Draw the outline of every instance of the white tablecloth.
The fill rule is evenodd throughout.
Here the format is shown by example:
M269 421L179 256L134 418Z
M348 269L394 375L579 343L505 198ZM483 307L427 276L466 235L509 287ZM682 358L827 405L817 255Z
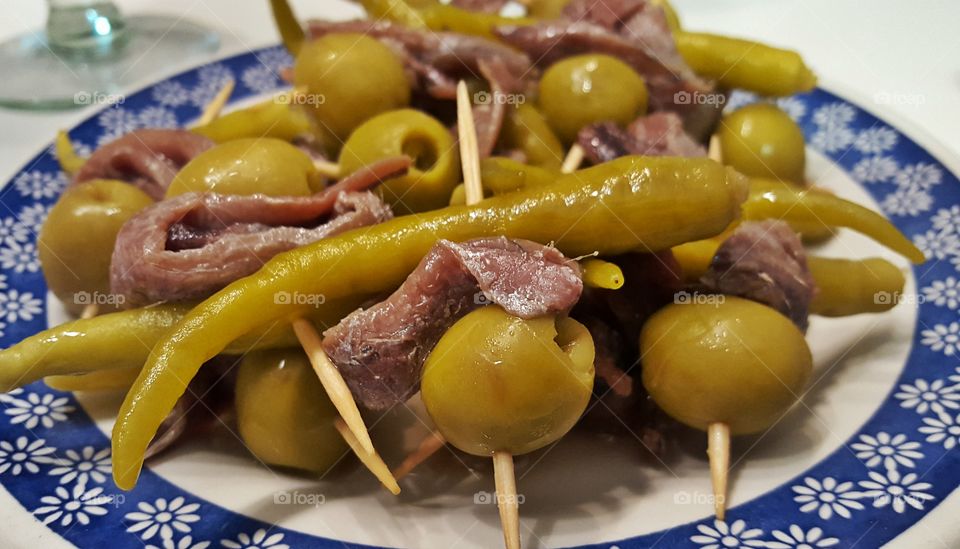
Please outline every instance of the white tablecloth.
M945 145L946 154L960 154L960 31L960 3L953 0L875 0L869 3L850 0L746 0L721 2L714 0L674 0L685 27L752 38L800 51L824 82L881 115L888 112L913 122L915 136L932 138ZM128 13L166 13L179 15L221 30L223 42L219 57L278 42L266 0L119 0L119 5ZM36 113L0 110L0 181L6 181L26 161L50 141L58 128L69 128L92 113L93 108L55 113ZM960 527L955 520L960 500L954 496L909 533L914 537L893 544L905 547L960 547ZM44 23L44 3L33 0L1 0L0 40L40 26ZM294 7L301 17L331 12L343 17L360 10L341 0L293 0ZM155 80L188 67L158 67ZM4 78L11 77L0 67Z

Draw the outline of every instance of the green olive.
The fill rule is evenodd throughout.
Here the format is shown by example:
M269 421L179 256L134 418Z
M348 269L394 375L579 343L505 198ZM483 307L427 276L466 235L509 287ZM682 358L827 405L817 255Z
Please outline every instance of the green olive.
M539 85L539 105L549 124L560 138L568 143L573 141L582 127L595 123L611 121L624 126L647 111L648 92L643 78L626 63L611 56L599 54L587 54L564 59L550 66L544 73Z
M39 234L38 253L48 288L62 301L70 312L78 314L89 304L96 303L101 312L122 306L110 293L109 275L111 259L117 235L123 223L154 202L147 194L130 184L113 180L92 180L68 188L52 208Z
M166 193L167 198L190 192L214 192L222 194L249 195L258 193L274 196L309 196L322 188L322 177L315 169L312 161L307 154L289 143L276 138L242 138L220 144L196 156L177 173Z
M239 433L244 443L256 458L268 464L318 473L326 473L349 449L332 422L339 416L336 409L329 399L303 351L299 349L283 349L248 353L243 359L239 368L235 394L235 403Z
M652 316L645 324L640 337L643 383L652 398L668 415L689 426L703 430L713 423L726 423L733 434L748 434L762 431L774 423L797 399L812 371L811 353L802 333L788 318L773 309L755 302L730 296L715 296L715 300L669 305Z
M557 440L569 431L581 416L590 397L594 375L594 349L592 339L584 326L569 318L556 318L549 316L526 320L515 317L495 306L487 306L468 314L448 330L428 357L423 370L421 395L427 410L445 439L460 450L474 455L489 456L496 451L505 451L517 455L533 451Z
M410 109L402 109L381 114L365 122L354 131L343 146L339 156L339 163L342 173L349 174L364 166L385 158L405 155L411 158L414 164L406 175L385 181L378 188L379 192L398 214L422 212L446 206L453 190L460 178L460 161L452 135L444 125L425 113Z
M804 180L805 162L805 146L803 132L789 116L773 104L765 103L755 103L741 108L723 118L717 133L724 163L749 176L768 177L802 184Z
M343 140L364 121L380 113L410 105L410 88L403 65L391 49L377 40L361 34L327 34L319 39L303 44L294 65L294 86L306 88L308 102L319 125L338 139Z

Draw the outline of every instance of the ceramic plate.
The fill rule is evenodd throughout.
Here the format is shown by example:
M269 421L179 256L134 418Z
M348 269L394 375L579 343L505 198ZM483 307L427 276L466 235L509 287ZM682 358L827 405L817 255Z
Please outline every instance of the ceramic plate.
M845 232L815 253L840 257L883 256L901 265L909 275L905 294L886 297L899 303L890 313L837 319L814 318L808 334L818 370L801 403L765 435L734 439L734 469L727 522L713 520L702 438L682 439L680 457L667 463L646 464L635 437L577 433L517 462L525 546L666 547L875 547L898 536L948 497L960 480L960 406L960 272L960 186L954 173L896 127L831 92L819 89L779 102L801 125L810 144L809 177L839 194L882 211L928 255L930 261L914 268L864 238ZM443 451L405 481L400 498L390 496L364 471L345 463L322 481L271 472L253 460L230 431L181 447L146 467L134 492L118 492L110 479L109 430L119 397L75 397L38 383L0 397L0 484L18 504L2 508L8 541L48 546L65 541L83 548L170 547L178 549L320 547L497 547L501 542L490 464ZM47 292L37 258L36 233L67 181L49 148L27 163L0 193L0 343L4 348L66 318L59 305ZM229 78L237 82L231 109L282 88L276 72L291 61L283 49L272 47L226 59L175 76L127 97L91 98L113 103L69 132L84 154L126 132L143 127L177 127L189 123ZM395 463L423 431L413 407L370 420L388 462ZM740 104L754 99L739 93L730 102Z

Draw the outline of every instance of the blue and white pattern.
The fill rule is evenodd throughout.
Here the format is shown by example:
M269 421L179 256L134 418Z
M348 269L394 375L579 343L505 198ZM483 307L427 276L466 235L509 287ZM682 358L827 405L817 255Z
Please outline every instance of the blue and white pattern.
M874 547L883 544L918 521L960 485L960 349L960 273L960 184L957 177L908 137L867 112L822 89L777 101L802 127L809 142L860 183L884 209L900 229L923 249L931 260L913 270L921 297L913 347L895 388L870 420L842 446L817 464L773 490L728 509L726 523L709 517L670 529L624 540L611 540L595 547L679 547L712 548L755 547L783 548ZM109 479L110 442L71 396L38 383L0 397L0 483L21 505L64 539L81 547L190 549L227 548L341 547L343 543L268 524L202 499L145 468L134 491L118 494ZM46 327L45 286L37 257L36 234L66 181L50 148L31 160L0 194L0 347L8 346ZM283 88L278 72L292 61L281 48L273 47L224 60L168 79L102 111L70 132L80 151L88 151L126 131L146 127L184 125L198 116L203 105L231 78L236 84L232 100L244 100ZM730 98L730 109L757 99L739 92Z

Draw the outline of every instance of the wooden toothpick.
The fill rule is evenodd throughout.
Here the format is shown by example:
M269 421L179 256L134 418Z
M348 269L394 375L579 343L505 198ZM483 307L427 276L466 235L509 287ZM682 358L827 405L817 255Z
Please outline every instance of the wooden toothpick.
M730 456L730 430L728 425L724 423L713 423L708 426L708 453L713 491L715 516L719 520L724 520L726 504L727 484Z
M347 426L341 418L334 419L334 426L363 464L376 476L383 486L389 490L393 495L398 495L401 491L396 479L391 473L389 469L377 452L369 452L364 449L354 436L352 431Z
M213 99L205 106L204 110L196 124L198 126L203 126L208 124L218 117L233 91L235 84L233 79L227 81L225 85L219 91Z
M579 144L573 144L567 154L562 163L561 169L561 173L571 173L577 170L583 161L585 153L584 149Z

